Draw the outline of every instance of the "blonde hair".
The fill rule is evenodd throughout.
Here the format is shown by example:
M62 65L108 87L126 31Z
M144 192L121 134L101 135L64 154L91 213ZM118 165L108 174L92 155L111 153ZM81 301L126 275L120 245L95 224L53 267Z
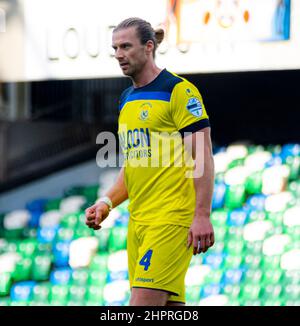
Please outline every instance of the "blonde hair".
M135 17L131 17L131 18L126 19L117 25L113 32L115 32L119 30L127 28L134 27L136 28L137 34L140 40L141 44L146 44L150 39L154 44L153 56L155 57L155 53L157 48L162 41L163 41L164 35L164 30L161 28L154 30L150 23L140 18Z

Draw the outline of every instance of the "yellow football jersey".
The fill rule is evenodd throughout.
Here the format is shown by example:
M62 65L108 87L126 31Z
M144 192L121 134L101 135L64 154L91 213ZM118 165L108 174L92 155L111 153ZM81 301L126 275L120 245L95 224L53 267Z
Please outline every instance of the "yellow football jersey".
M186 176L188 171L192 169L192 163L186 157L183 145L183 138L186 134L197 131L209 126L208 116L205 109L201 95L196 87L188 81L164 69L152 82L143 87L138 88L130 87L123 92L120 99L120 107L118 132L120 143L125 159L125 181L130 201L129 210L131 218L138 223L146 225L155 224L172 224L186 226L190 226L195 211L195 192L193 179Z

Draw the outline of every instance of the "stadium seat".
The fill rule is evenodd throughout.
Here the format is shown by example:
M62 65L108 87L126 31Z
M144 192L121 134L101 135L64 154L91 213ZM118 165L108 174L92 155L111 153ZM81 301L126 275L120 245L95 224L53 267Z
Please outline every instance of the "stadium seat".
M62 198L54 198L56 199L51 199L46 202L44 211L46 212L54 210L56 211L59 210L61 199Z
M81 196L71 196L61 200L60 205L60 209L59 209L62 214L74 213L78 212L80 208L86 201L85 197Z
M26 302L30 301L32 293L32 291L36 283L32 281L25 281L27 282L23 282L15 283L12 287L10 293L11 300L13 301L17 301Z
M223 269L212 269L210 273L206 274L204 278L204 284L218 284L222 282L222 279L224 271Z
M85 286L79 285L71 285L69 289L69 300L77 303L78 304L83 305L84 303L87 290Z
M200 299L201 287L199 286L187 286L186 289L186 305L197 305Z
M72 271L72 275L71 280L72 285L81 286L85 286L87 283L89 276L88 270L86 269L76 269Z
M10 293L10 289L12 284L12 273L8 272L4 272L0 271L0 297L5 296L6 296Z
M42 254L38 254L33 258L32 275L32 279L36 281L45 281L49 279L50 272L51 268L52 259L52 255Z
M69 292L69 285L53 285L50 289L49 301L50 305L54 306L58 306L67 305L68 298Z
M106 270L98 271L100 270L91 270L89 276L88 283L90 286L94 286L103 287L106 283L108 276L108 271Z
M248 212L245 208L241 208L243 209L237 209L230 211L227 222L228 227L229 226L234 226L239 227L244 226L247 220Z
M225 198L226 186L224 182L219 182L215 184L212 201L212 208L215 209L219 209L223 207Z
M70 268L59 268L57 269L52 271L50 275L50 280L51 284L56 285L65 285L70 283L72 271Z
M220 284L206 284L208 285L204 285L201 289L201 292L200 297L203 298L204 298L220 294L221 290L221 288Z
M216 254L206 254L204 255L203 264L205 264L210 265L213 269L217 269L218 268L222 265L224 257L224 255L222 254L218 254L214 253Z
M16 264L15 269L12 275L15 282L17 282L29 280L31 279L32 263L32 258L27 258L29 257L19 260Z
M52 243L52 241L54 241L56 235L57 229L58 231L58 226L51 226L49 227L42 227L38 229L37 234L37 238L39 243Z
M257 268L255 269L249 269L246 271L245 272L243 278L243 282L246 284L260 284L261 281L263 276L263 270Z
M104 286L103 293L103 298L106 306L107 305L122 305L123 302L128 299L130 290L129 288L129 284L127 280L118 280L110 283L108 283Z
M46 227L54 227L58 226L62 217L62 215L60 211L58 210L51 210L43 213L42 214L40 218L40 222L39 225L41 228Z
M70 243L69 241L66 241L62 242L56 242L53 248L53 262L56 267L65 267L69 265L69 251Z
M97 251L98 247L98 239L95 237L83 237L72 241L70 244L69 251L69 264L72 268L76 268L87 267L89 266L92 260L92 258Z
M109 252L114 252L120 250L126 249L127 237L127 227L123 226L116 226L112 228L108 241L108 248Z
M103 305L103 286L98 286L92 285L87 287L86 300L86 305L96 305L100 306Z
M33 301L42 302L48 303L51 286L51 284L47 282L46 283L42 283L36 284L33 288L32 293L32 297Z

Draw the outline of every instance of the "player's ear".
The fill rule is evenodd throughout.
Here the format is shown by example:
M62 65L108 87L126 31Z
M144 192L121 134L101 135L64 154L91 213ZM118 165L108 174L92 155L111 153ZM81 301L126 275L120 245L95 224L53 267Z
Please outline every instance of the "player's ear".
M147 54L151 54L154 50L154 42L152 40L148 40L146 44L146 52Z

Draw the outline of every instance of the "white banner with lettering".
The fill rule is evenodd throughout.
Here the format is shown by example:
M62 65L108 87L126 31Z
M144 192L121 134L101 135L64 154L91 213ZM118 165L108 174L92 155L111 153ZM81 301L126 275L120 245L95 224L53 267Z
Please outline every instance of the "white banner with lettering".
M177 73L194 73L257 70L290 69L300 68L300 29L296 26L300 19L300 1L282 0L75 0L20 0L13 2L15 7L7 0L0 0L0 11L2 19L0 33L0 80L33 80L83 78L95 78L121 76L121 71L113 55L111 44L111 35L113 27L127 17L137 16L147 20L155 27L162 26L166 32L165 40L158 49L157 64Z

